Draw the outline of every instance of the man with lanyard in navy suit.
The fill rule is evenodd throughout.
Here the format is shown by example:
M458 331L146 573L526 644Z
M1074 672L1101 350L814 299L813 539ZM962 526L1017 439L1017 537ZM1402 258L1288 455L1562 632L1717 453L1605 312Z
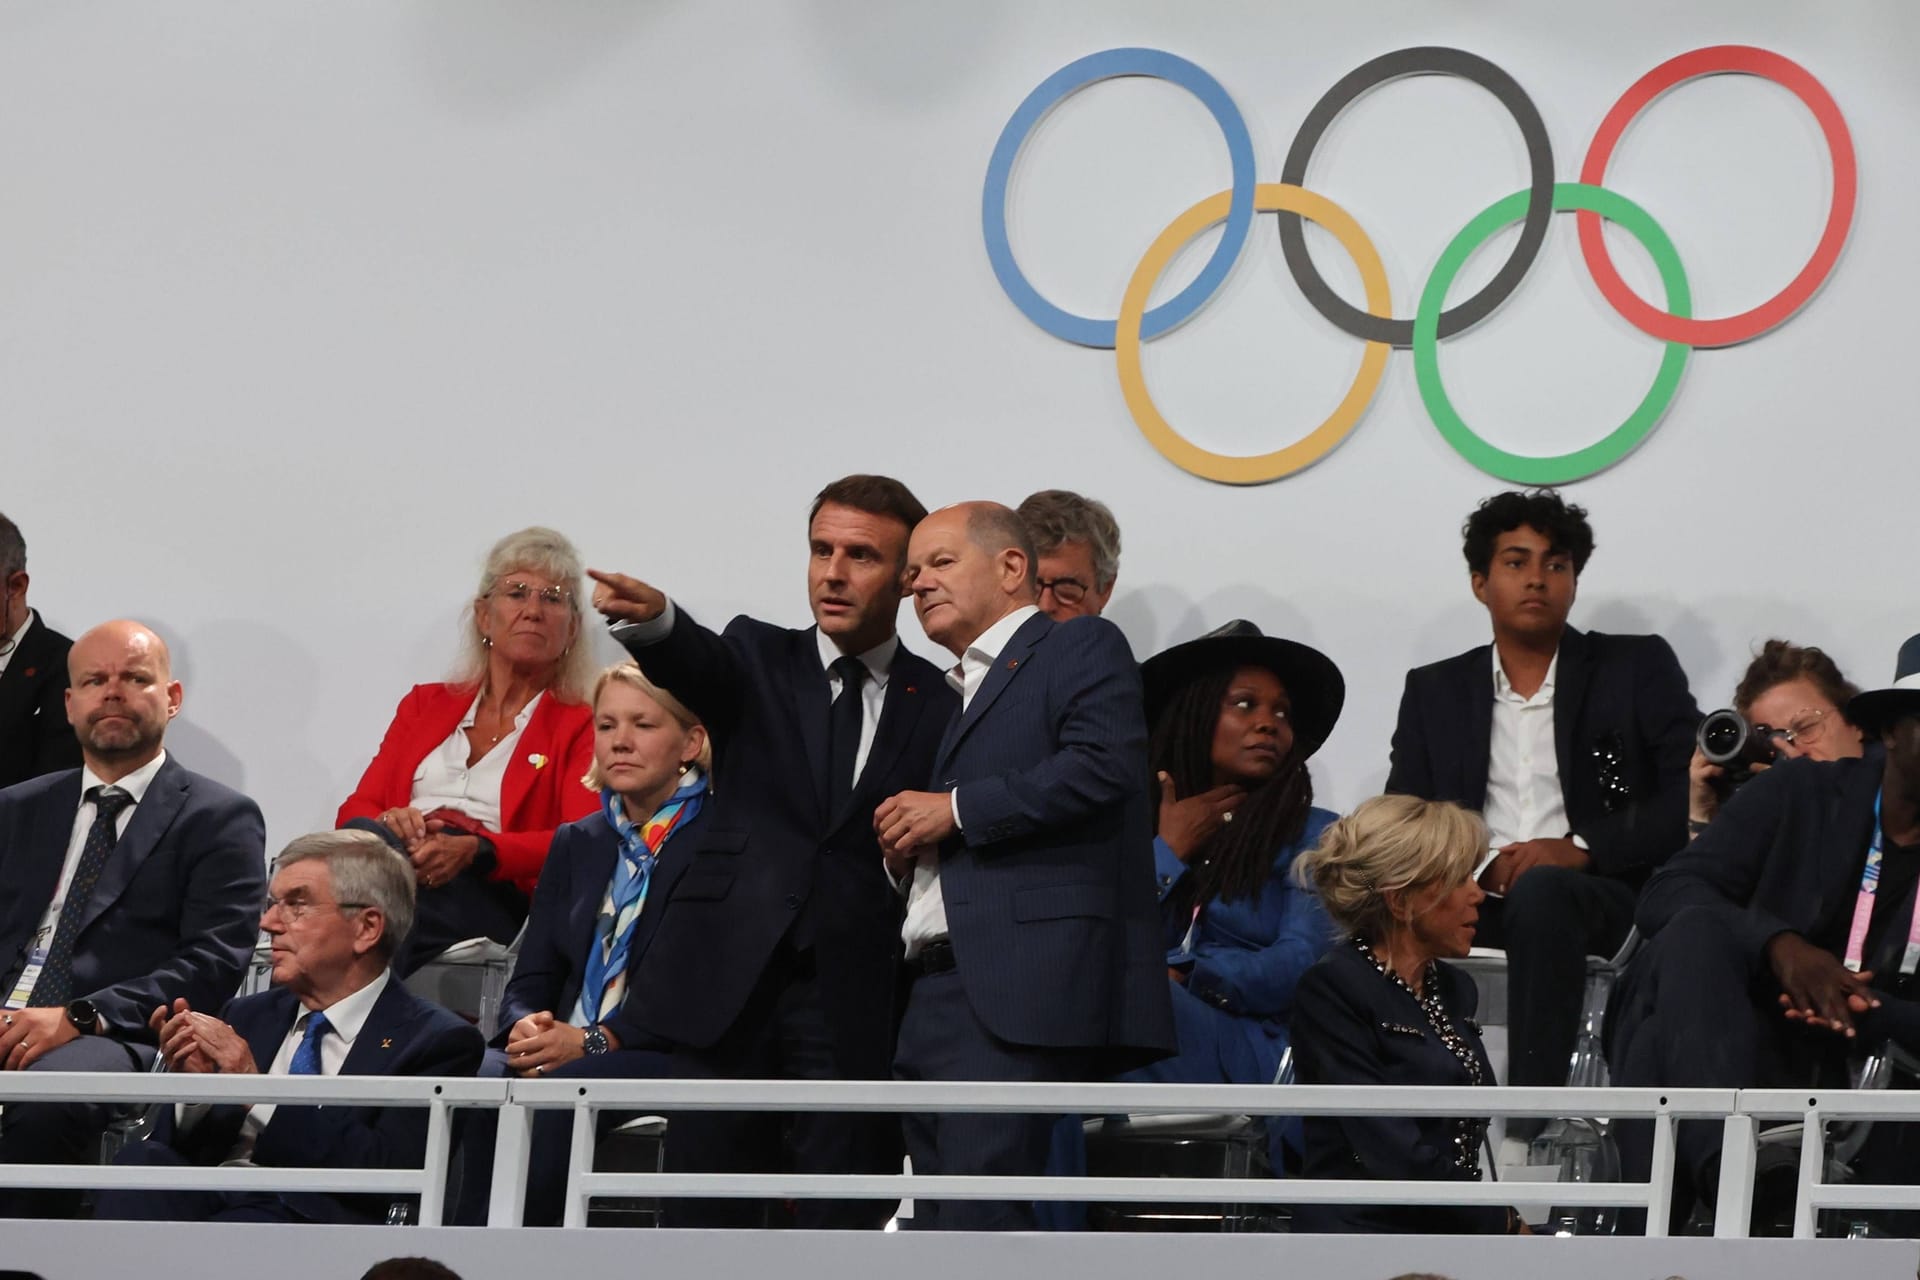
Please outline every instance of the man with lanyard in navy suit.
M808 591L815 627L795 630L740 616L716 635L654 587L624 575L595 572L594 602L648 678L680 699L708 727L715 745L714 787L728 825L748 832L744 847L703 848L671 888L644 967L634 975L625 1006L652 1040L632 1047L693 1052L702 1073L818 1079L888 1079L899 998L898 903L884 874L871 820L875 806L892 793L924 782L955 698L934 666L903 648L896 633L909 534L925 510L904 484L884 476L853 475L829 484L814 501L808 524ZM811 1114L792 1118L793 1165L806 1173L897 1173L900 1166L900 1125L889 1114ZM795 1214L801 1226L878 1228L893 1211L889 1202L802 1199ZM668 1136L668 1164L683 1169L736 1167L742 1162L713 1138L678 1142Z
M928 789L902 792L881 805L874 818L889 872L908 893L903 938L909 962L917 971L900 1032L895 1074L907 1080L1073 1081L1099 1079L1168 1055L1175 1045L1154 877L1152 808L1142 687L1137 666L1122 632L1101 617L1082 617L1058 624L1038 611L1032 539L1014 511L994 503L969 503L935 512L915 528L909 555L916 611L927 634L959 659L947 678L961 691L962 708L945 733ZM1054 1116L938 1114L907 1117L907 1149L917 1174L1022 1176L1043 1173ZM912 1225L919 1230L1031 1229L1036 1223L1031 1202L916 1200Z
M413 923L415 876L405 857L372 832L343 830L301 836L278 857L260 926L271 942L273 989L233 1000L217 1017L193 1009L185 998L154 1009L150 1020L169 1071L259 1075L473 1076L485 1050L480 1032L455 1014L410 994L390 969L393 953ZM142 1166L231 1165L357 1169L420 1169L426 1153L428 1112L422 1105L254 1105L161 1107L153 1137L122 1149L115 1163ZM361 1223L387 1221L392 1196L310 1193L109 1190L96 1200L96 1217L148 1220Z
M1872 743L1860 759L1782 761L1744 785L1700 835L1647 883L1635 919L1647 939L1616 990L1608 1022L1609 1055L1617 1085L1660 1087L1847 1087L1847 1056L1889 1038L1920 1054L1920 919L1914 911L1916 881L1920 881L1920 635L1901 648L1894 684L1855 695L1844 710ZM1678 1132L1678 1210L1686 1210L1685 1183L1711 1204L1718 1177L1719 1128L1684 1122ZM1622 1127L1623 1175L1646 1177L1651 1135L1644 1125ZM1888 1181L1912 1181L1910 1156L1904 1169ZM1885 1126L1891 1139L1908 1126Z
M1395 730L1386 792L1457 803L1481 813L1490 831L1489 859L1477 878L1491 898L1480 907L1479 945L1504 948L1508 955L1509 1085L1565 1085L1585 986L1586 956L1613 956L1629 933L1636 892L1650 872L1686 844L1688 773L1698 712L1672 648L1661 637L1582 632L1567 623L1594 540L1585 512L1550 490L1501 493L1481 503L1465 524L1463 546L1475 598L1489 611L1493 643L1409 672ZM1511 1120L1508 1135L1528 1138L1544 1122Z
M139 623L116 620L88 631L70 649L66 713L82 745L84 768L43 776L0 792L0 1070L141 1071L152 1061L151 1010L180 997L200 1007L217 1007L233 996L252 953L264 878L264 827L259 809L250 799L180 766L161 747L167 726L182 703L162 639ZM106 1102L10 1103L0 1115L0 1163L87 1163L118 1108ZM74 1193L24 1190L0 1193L0 1216L66 1217L79 1206Z

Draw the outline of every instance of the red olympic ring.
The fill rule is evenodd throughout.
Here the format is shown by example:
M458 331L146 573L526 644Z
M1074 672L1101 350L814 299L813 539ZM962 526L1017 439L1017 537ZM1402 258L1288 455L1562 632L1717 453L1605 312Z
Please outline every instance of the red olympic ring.
M1656 97L1688 80L1712 74L1748 74L1769 80L1792 92L1812 112L1826 140L1832 165L1833 195L1826 225L1811 257L1796 276L1776 295L1746 312L1722 318L1693 319L1679 318L1642 300L1623 281L1611 261L1603 237L1601 216L1584 210L1575 214L1583 259L1604 297L1623 318L1653 338L1700 347L1722 347L1747 341L1780 324L1811 297L1834 268L1847 236L1855 207L1857 184L1856 159L1850 134L1835 100L1805 68L1778 54L1751 46L1726 45L1701 48L1675 57L1651 70L1627 91L1602 120L1584 160L1580 182L1602 187L1608 161L1629 123Z

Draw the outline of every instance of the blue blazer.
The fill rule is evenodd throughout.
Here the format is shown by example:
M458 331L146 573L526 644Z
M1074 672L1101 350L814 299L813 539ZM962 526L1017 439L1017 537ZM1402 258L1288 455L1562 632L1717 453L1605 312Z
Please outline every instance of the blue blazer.
M1300 979L1291 1020L1298 1082L1366 1088L1375 1085L1470 1086L1468 1071L1433 1031L1418 1003L1397 984L1390 982L1350 942L1336 945ZM1482 1121L1476 1118L1375 1116L1309 1117L1305 1119L1305 1178L1475 1181ZM1376 1233L1504 1233L1508 1210L1499 1206L1396 1206L1302 1205L1295 1209L1294 1230L1302 1232ZM1472 1015L1477 1010L1477 989L1465 972L1438 962L1435 976L1455 1030L1471 1046L1487 1085L1496 1079ZM1462 1109L1472 1108L1472 1098L1462 1097Z
M1656 867L1686 845L1688 768L1700 715L1673 650L1662 637L1587 633L1568 627L1560 642L1554 699L1554 729L1557 767L1569 824L1587 843L1593 871L1637 888ZM1484 644L1456 657L1409 671L1393 737L1387 792L1453 802L1479 812L1485 805L1493 709L1492 646Z
M365 1169L419 1169L425 1157L428 1108L416 1106L280 1106L257 1136L251 1160L263 1166ZM393 976L373 1006L340 1071L340 1075L448 1077L471 1077L477 1072L485 1049L480 1032L455 1014L412 995L398 978ZM266 1073L299 1013L298 1001L289 991L279 988L233 1000L220 1016L249 1043L258 1071ZM162 1107L151 1140L171 1143L196 1164L216 1164L233 1148L248 1109L240 1106L216 1106L178 1142L174 1141L173 1107ZM282 1199L310 1220L321 1222L382 1222L394 1197L291 1192Z
M1139 672L1122 632L1098 616L1058 624L1038 613L1017 628L967 708L948 728L934 768L934 789L955 791L961 831L940 849L941 888L960 977L975 1014L996 1037L1015 1044L1102 1050L1115 1070L1162 1058L1175 1047L1155 892L1144 713Z
M1168 901L1189 871L1162 839L1154 840L1168 966L1190 966L1186 988L1188 993L1232 1016L1263 1072L1255 1084L1272 1081L1288 1042L1288 1021L1299 979L1328 949L1335 932L1314 891L1293 883L1292 868L1300 854L1313 847L1338 816L1318 807L1310 809L1301 836L1277 854L1269 877L1257 898L1208 902L1195 921L1190 911L1175 910ZM1192 926L1191 949L1181 948Z
M265 889L264 825L254 801L179 765L170 754L132 815L92 892L73 951L73 995L96 1004L106 1029L118 1039L153 1042L147 1021L157 1007L183 997L196 1009L216 1009L232 998L252 956ZM80 770L42 776L0 792L0 979L16 975L55 891L81 799Z
M924 787L943 726L958 699L935 666L900 646L891 667L883 707L866 764L849 798L828 800L829 692L813 629L787 629L739 616L717 635L677 606L672 633L654 644L631 644L630 653L652 681L671 691L703 720L714 739L714 788L740 841L703 847L672 890L650 950L656 961L631 978L626 1008L660 1043L711 1049L739 1019L782 943L811 949L838 1070L846 1078L890 1078L898 992L900 904L885 874L871 818L879 803L899 791Z
M598 915L620 857L618 836L603 812L558 827L535 891L518 959L503 998L499 1031L492 1043L502 1048L515 1022L543 1009L566 1022L580 996L588 956L595 943ZM674 830L660 850L629 950L627 987L621 1008L602 1012L601 1023L610 1029L623 1048L659 1047L631 1012L640 966L652 947L673 889L701 850L737 856L745 842L745 832L716 828L711 792L698 815Z

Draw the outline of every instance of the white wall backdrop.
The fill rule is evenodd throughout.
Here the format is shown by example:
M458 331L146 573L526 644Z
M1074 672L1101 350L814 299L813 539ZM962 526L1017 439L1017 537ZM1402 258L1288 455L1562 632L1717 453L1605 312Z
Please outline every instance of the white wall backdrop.
M1647 69L1699 44L1758 43L1807 65L1841 102L1860 156L1860 212L1838 271L1799 317L1745 347L1696 353L1667 420L1623 465L1572 488L1599 531L1575 622L1671 638L1704 706L1722 705L1755 640L1774 633L1829 646L1859 682L1879 683L1920 616L1910 565L1920 446L1913 424L1920 9L1901 0L1815 5L1777 0L1381 0L1343 4L628 0L338 0L325 6L185 0L171 5L15 3L0 12L0 507L27 531L35 605L70 635L114 614L147 618L173 641L188 699L173 751L262 801L274 844L331 819L408 685L443 673L486 545L534 521L568 531L594 564L648 575L710 621L744 610L804 623L803 512L819 484L851 469L897 473L930 504L1065 485L1109 500L1127 541L1114 615L1142 656L1238 615L1326 649L1350 680L1347 714L1315 768L1323 799L1344 806L1379 788L1403 670L1485 639L1457 546L1463 513L1501 485L1454 454L1427 422L1403 351L1353 437L1311 470L1269 486L1230 490L1177 471L1144 442L1122 405L1110 354L1067 346L1031 325L999 291L982 248L979 199L988 153L1015 104L1058 66L1109 45L1151 44L1196 60L1222 81L1249 120L1265 182L1315 99L1361 61L1405 44L1456 44L1500 63L1533 95L1570 181L1606 108ZM1783 286L1813 247L1831 193L1825 150L1810 114L1773 84L1720 76L1665 97L1626 135L1607 182L1659 218L1684 256L1700 315L1743 310ZM1131 79L1082 93L1046 121L1019 162L1010 203L1014 244L1036 283L1063 306L1111 316L1143 247L1175 213L1228 184L1225 150L1207 113L1177 88ZM1456 403L1503 446L1545 454L1600 437L1644 393L1660 347L1613 315L1583 269L1569 215L1558 215L1534 271L1500 313L1441 350ZM1308 181L1353 212L1380 248L1404 316L1444 243L1479 209L1525 184L1520 135L1489 95L1430 76L1369 94L1326 137ZM1361 350L1303 302L1263 216L1228 286L1192 323L1149 348L1147 371L1165 414L1214 449L1253 452L1304 434L1344 392ZM1652 271L1622 237L1615 254L1645 295ZM1338 249L1315 240L1328 276L1358 296ZM1498 240L1462 276L1457 299L1505 256ZM1203 237L1161 288L1168 297L1213 242Z

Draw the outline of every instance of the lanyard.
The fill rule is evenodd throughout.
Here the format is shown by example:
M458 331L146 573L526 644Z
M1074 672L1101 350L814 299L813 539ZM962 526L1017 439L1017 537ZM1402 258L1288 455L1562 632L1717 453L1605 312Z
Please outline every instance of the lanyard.
M1884 840L1881 812L1882 793L1876 792L1873 833L1859 888L1843 961L1848 970L1858 972L1863 968L1865 943L1875 903L1880 880ZM1911 973L1920 967L1920 904L1917 904L1909 929L1907 940L1899 967L1901 973Z

